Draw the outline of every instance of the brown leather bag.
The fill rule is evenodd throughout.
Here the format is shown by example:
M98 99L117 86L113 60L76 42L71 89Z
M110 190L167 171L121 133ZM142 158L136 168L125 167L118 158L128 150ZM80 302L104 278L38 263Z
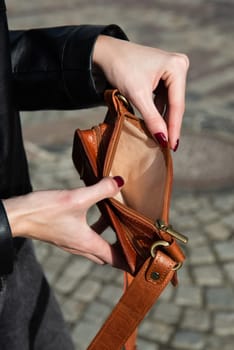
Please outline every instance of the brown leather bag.
M88 130L77 129L74 136L73 159L75 166L86 185L92 185L105 176L122 176L125 183L119 194L114 198L106 199L98 203L101 214L116 233L117 243L122 251L128 266L128 271L125 271L125 286L123 295L107 320L88 348L90 350L119 350L125 343L125 350L135 350L136 331L137 327L170 281L175 285L177 284L176 272L186 258L176 240L178 239L185 243L188 238L173 230L169 223L169 209L173 174L171 157L169 148L162 149L148 131L143 120L137 117L129 103L117 90L108 90L105 94L105 100L108 107L108 112L103 123Z

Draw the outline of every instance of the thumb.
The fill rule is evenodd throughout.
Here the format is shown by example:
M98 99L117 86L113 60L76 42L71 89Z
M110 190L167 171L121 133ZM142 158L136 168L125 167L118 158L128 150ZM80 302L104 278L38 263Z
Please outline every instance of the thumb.
M115 177L106 177L104 178L94 185L82 188L83 192L84 190L83 197L84 205L87 209L98 202L106 198L114 197L120 190L120 188L124 185L124 181L122 177L118 176L113 176Z

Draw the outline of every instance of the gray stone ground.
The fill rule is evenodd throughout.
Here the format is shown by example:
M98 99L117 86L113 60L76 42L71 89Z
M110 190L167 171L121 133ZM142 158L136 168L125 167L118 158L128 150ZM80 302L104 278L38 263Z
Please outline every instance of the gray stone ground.
M156 350L200 350L233 349L234 337L234 172L234 150L233 143L234 121L233 115L234 105L234 1L196 0L191 1L179 0L114 1L56 0L26 0L20 1L8 0L9 23L12 28L21 28L79 23L119 23L128 34L130 39L137 42L185 53L189 56L191 65L188 81L187 103L180 149L174 159L175 167L175 182L171 213L171 221L180 230L189 236L189 243L185 250L188 257L183 269L179 272L180 286L176 289L169 287L141 325L139 332L139 349ZM36 249L38 257L44 267L47 277L54 288L75 342L77 350L84 350L120 296L122 289L122 274L108 266L100 267L80 257L72 256L49 245L36 242ZM99 108L87 111L26 113L22 115L25 144L29 160L34 189L60 188L73 188L81 184L71 162L71 147L73 133L76 127L86 127L100 121L105 110ZM98 212L94 208L90 213L90 221L94 220ZM113 234L107 231L106 237Z

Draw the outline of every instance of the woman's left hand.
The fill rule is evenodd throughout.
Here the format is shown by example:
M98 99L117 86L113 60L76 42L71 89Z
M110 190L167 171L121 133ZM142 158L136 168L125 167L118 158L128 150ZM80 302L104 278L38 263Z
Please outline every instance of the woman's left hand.
M186 55L178 53L163 51L159 49L140 45L108 36L100 35L97 40L94 51L93 59L95 64L104 72L106 78L113 87L118 88L121 93L134 105L141 114L145 121L149 130L155 138L162 146L166 146L168 141L173 150L177 149L179 141L181 125L185 107L185 92L187 71L189 66L189 61ZM163 115L163 110L166 111Z

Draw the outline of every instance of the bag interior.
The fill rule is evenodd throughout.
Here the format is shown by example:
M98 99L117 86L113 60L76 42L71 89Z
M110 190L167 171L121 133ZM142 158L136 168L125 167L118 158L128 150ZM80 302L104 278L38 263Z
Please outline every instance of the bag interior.
M166 165L164 156L160 148L157 143L129 121L125 119L123 125L115 155L109 176L121 176L124 180L125 183L122 189L115 198L116 200L140 213L154 221L160 218L162 213L163 205L164 192L166 180Z

